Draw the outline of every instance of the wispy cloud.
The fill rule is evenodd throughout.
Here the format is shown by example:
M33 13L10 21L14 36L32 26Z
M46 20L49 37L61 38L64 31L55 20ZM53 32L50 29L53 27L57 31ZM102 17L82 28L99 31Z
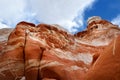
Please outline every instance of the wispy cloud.
M1 9L0 14L0 19L2 19L2 23L5 23L6 24L14 27L17 23L24 20L25 21L32 21L35 17L35 13L31 12L28 6L29 4L28 5L26 0L9 0L11 1L7 0L0 0L0 11Z
M70 1L64 0L32 0L9 0L11 1L5 0L0 0L0 11L1 9L0 15L0 19L2 19L4 24L5 22L7 25L14 26L19 22L25 20L23 21L27 21L37 23L39 22L51 24L58 24L62 26L68 30L69 32L73 32L73 33L77 31L81 26L83 26L84 15L84 11L92 6L95 1L96 0L86 0L88 1L82 0L68 0Z
M75 32L79 29L76 28L83 26L83 20L84 12L86 8L91 7L95 0L86 0L88 1L82 0L68 0L70 1L64 0L58 0L60 1L56 0L30 0L32 8L31 6L31 8L36 14L37 12L36 16L37 14L37 19L40 21L51 24L56 23L54 24L59 24L65 28L69 31L71 32ZM78 23L79 21L79 25L74 19L79 16Z
M114 24L118 25L120 28L120 13L118 16L114 18L111 22Z
M7 22L2 19L0 19L0 29L5 28L10 28L10 26L5 23Z
M7 25L0 22L0 29L5 28L9 28L11 27Z

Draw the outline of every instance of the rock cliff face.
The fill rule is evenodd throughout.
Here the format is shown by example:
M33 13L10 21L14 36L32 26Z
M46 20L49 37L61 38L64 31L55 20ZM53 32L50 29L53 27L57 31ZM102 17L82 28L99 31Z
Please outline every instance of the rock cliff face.
M0 52L1 52L3 48L7 45L6 42L7 44L7 40L9 35L13 29L7 28L2 28L4 29L0 29Z
M59 27L55 27L59 25L54 25L40 24L36 26L35 25L31 23L23 22L18 23L16 27L10 34L8 38L4 38L8 41L6 45L0 44L0 80L120 80L120 48L120 30L118 26L114 25L109 22L98 17L93 17L88 20L88 26L86 30L82 32L80 32L74 35L68 33L64 30ZM3 39L0 43L4 41Z

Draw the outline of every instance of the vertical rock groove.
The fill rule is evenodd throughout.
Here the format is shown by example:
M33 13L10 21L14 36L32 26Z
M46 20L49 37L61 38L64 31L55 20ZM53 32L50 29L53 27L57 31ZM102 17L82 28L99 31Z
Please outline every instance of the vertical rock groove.
M2 45L0 44L0 50L2 53L0 56L0 80L19 80L23 79L28 80L109 80L113 79L120 80L120 49L120 29L116 26L105 20L103 20L99 17L93 17L88 20L88 25L86 30L82 32L78 32L77 34L71 34L62 29L57 25L40 24L36 26L34 24L26 22L22 22L18 23L16 27L11 33L8 38L7 45L5 46L3 45L6 48L1 48Z

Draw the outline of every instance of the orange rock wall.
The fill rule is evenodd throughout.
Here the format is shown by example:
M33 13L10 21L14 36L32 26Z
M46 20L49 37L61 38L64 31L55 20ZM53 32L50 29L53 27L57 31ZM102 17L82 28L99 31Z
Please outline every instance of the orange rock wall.
M120 68L119 59L119 52L120 54L119 47L119 43L120 37L116 37L119 35L120 31L118 27L106 21L102 20L95 22L89 24L87 29L85 31L78 33L74 35L68 33L58 27L57 29L54 25L41 24L37 26L31 23L23 22L18 23L16 27L11 33L8 38L7 44L5 48L1 48L0 57L0 80L20 80L25 77L25 80L119 80L120 78L120 73L119 66ZM95 28L93 29L91 31L91 28ZM96 45L98 43L101 45ZM95 25L97 26L92 26Z

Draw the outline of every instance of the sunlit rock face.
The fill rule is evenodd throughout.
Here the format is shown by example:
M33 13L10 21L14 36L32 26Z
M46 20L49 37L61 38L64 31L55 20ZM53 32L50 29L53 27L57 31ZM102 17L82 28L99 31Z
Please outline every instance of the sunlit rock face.
M2 28L4 29L0 29L0 53L4 47L5 48L8 38L9 34L11 33L13 29L9 28Z
M82 43L94 46L104 46L109 44L113 39L114 38L118 35L120 34L120 29L117 25L113 25L113 24L105 20L102 20L100 17L94 16L90 18L89 18L87 23L88 23L87 29L85 31L77 33L76 35L80 42L82 42Z
M119 80L120 78L120 73L119 66L120 68L119 57L119 42L120 38L118 36L120 32L119 28L115 25L112 24L107 21L103 20L99 17L93 17L88 20L88 26L86 30L82 32L80 32L74 35L67 32L57 25L40 24L36 26L35 25L31 23L23 22L18 23L16 27L10 34L8 38L4 38L8 41L4 43L7 45L5 47L2 43L0 47L4 46L4 48L1 48L0 55L0 80L108 80L112 79ZM103 69L109 69L108 72ZM113 67L111 67L115 64L117 66ZM111 74L109 75L103 76L106 74ZM105 68L101 66L106 66ZM112 70L115 69L116 67L116 70ZM109 62L111 61L112 63ZM98 73L101 72L100 74ZM112 76L115 75L117 76Z
M83 80L120 80L120 58L119 60L120 56L120 36L116 38L111 42L111 44L105 49L104 53L101 54L96 61L89 70L85 76L85 79Z

